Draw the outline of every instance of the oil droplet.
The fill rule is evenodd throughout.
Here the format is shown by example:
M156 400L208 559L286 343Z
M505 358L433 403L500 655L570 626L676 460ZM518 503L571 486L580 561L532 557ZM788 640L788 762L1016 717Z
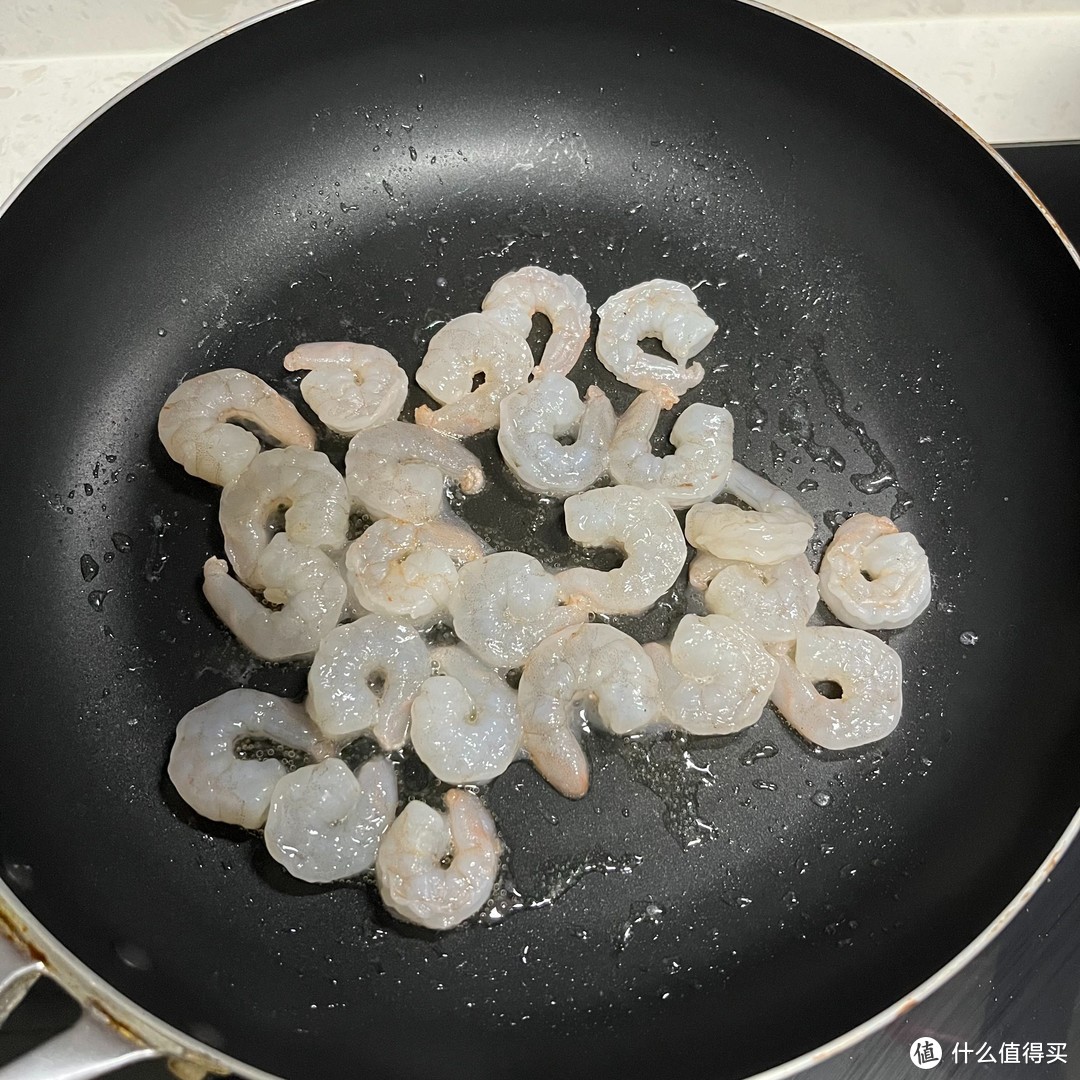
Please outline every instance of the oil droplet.
M88 497L93 495L94 489L92 485L88 483L84 483L83 486L84 495Z
M797 906L799 902L796 894L792 891L786 894L783 898L784 903L792 907Z
M411 160L416 161L418 157L417 151L415 147L410 145L408 148L408 150Z
M819 484L817 480L808 478L801 481L797 486L797 490L803 493L816 490L819 488Z
M392 185L386 179L382 179L382 186L386 192L388 196L393 197L394 193Z
M113 946L117 956L124 965L134 970L141 971L149 971L152 966L150 958L146 950L132 943L121 942Z
M5 860L3 867L3 872L6 879L17 889L24 891L32 889L34 882L33 870L29 864Z
M979 639L978 635L971 631L964 631L959 638L961 644L966 647L970 647L975 645L978 643Z
M113 590L94 590L88 594L87 600L91 607L97 611L102 611L107 597Z
M944 600L942 600L937 603L937 609L945 614L952 614L956 612L956 607L954 603Z
M747 897L737 897L735 900L735 906L740 909L744 909L750 906L753 902L751 898Z
M830 805L833 797L827 792L823 791L817 791L812 795L811 800L814 804L820 807L826 807Z
M112 544L118 552L125 553L130 550L132 542L130 536L122 532L114 532L111 537Z
M845 864L840 871L840 876L846 878L852 878L856 876L857 872L857 868L852 864Z
M100 566L88 552L81 556L80 563L80 569L83 579L88 582L93 580L99 572Z
M770 791L776 791L778 787L776 783L762 779L754 780L754 787L755 787L761 790Z
M163 328L159 328L157 331L158 337L163 337L167 336L167 330Z

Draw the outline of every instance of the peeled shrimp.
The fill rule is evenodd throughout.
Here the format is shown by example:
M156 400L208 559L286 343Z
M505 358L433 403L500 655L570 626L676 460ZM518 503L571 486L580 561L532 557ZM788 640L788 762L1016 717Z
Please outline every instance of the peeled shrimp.
M450 512L445 490L452 481L466 494L478 492L485 486L485 476L479 459L454 440L436 431L400 421L389 422L360 432L351 440L345 460L345 477L353 501L373 518L392 517L414 523L431 520Z
M443 407L433 410L426 406L417 407L415 423L450 436L461 437L472 435L497 427L499 423L499 402L504 396L527 382L535 364L526 340L489 314L472 312L458 317L445 324L432 338L415 378L417 383ZM482 381L474 386L475 380L482 375Z
M316 433L289 401L258 377L241 369L227 368L209 372L186 380L169 395L158 417L158 435L168 454L190 474L221 486L238 476L262 449L259 437L230 421L243 421L259 428L268 439L277 443L315 449Z
M284 532L297 546L321 548L330 552L345 545L349 522L350 500L344 479L323 453L298 447L268 450L257 455L243 472L223 488L219 508L219 520L227 556L238 577L251 587L262 587L255 567L274 534L271 516L284 507Z
M818 581L805 555L800 554L782 563L766 566L743 562L715 561L717 568L707 587L704 604L711 613L732 617L761 642L779 642L793 639L806 625L818 603ZM695 568L692 563L691 572L693 581Z
M288 371L309 370L300 383L301 395L328 428L340 434L348 436L397 418L406 399L409 387L408 377L391 354L385 350L371 345L351 342L313 342L300 344L284 357L283 365Z
M498 870L501 847L493 818L478 797L470 792L456 788L445 793L446 815L419 801L409 802L382 838L374 865L380 895L387 909L398 918L433 930L448 930L478 912L492 893Z
M827 749L844 750L881 739L891 733L897 725L902 709L902 662L896 651L867 631L845 627L806 627L795 640L794 658L776 651L780 666L772 700L787 722L808 740ZM819 694L814 684L829 681L839 684L843 695L836 700Z
M594 385L589 388L583 404L573 381L558 373L540 374L530 383L504 397L500 405L499 447L508 466L524 487L532 491L558 496L569 495L589 488L607 469L608 449L617 426L614 410L606 395ZM560 437L573 435L575 441L568 445L560 442Z
M586 604L596 611L608 614L631 614L644 611L673 585L682 569L686 555L686 546L680 526L670 506L655 494L632 486L620 485L585 492L569 497L563 505L567 531L573 540L586 545L619 548L626 556L621 566L607 572L576 566L557 575L559 586L572 602Z
M215 613L245 647L261 658L276 662L310 657L341 618L347 597L347 587L333 560L320 550L295 544L284 534L278 534L268 544L256 563L254 575L263 585L263 603L239 581L229 575L228 562L211 556L204 565L203 593ZM275 611L266 604L280 605Z
M452 519L438 519L417 525L385 517L375 522L348 548L345 558L347 581L360 605L365 609L421 625L430 624L446 611L450 597L458 586L458 568L468 562L484 556L484 544L467 526Z
M690 544L723 560L752 562L761 565L772 565L789 560L803 553L815 530L813 519L791 496L734 461L724 489L751 506L752 510L745 510L731 504L704 502L691 507L686 518L686 537Z
M551 323L551 333L537 367L538 372L566 375L575 365L590 334L592 311L582 284L570 275L558 275L540 266L528 266L503 276L494 283L482 303L482 309L526 340L531 332L533 316L539 312L548 317Z
M819 584L821 596L836 617L848 625L866 630L896 629L909 625L925 611L931 600L931 578L927 556L913 534L899 531L890 519L860 512L839 525L821 561Z
M459 586L448 601L456 635L484 662L495 668L508 669L520 666L535 646L548 636L566 627L587 621L589 605L567 603L556 576L551 574L531 555L511 551L492 554L463 566L458 574Z
M644 647L657 672L665 717L673 726L697 735L724 735L734 733L756 723L768 701L776 680L778 663L747 630L723 615L696 616L687 614L679 623L670 646L652 642Z
M545 639L531 652L523 668L518 690L518 702L523 725L523 747L538 772L564 796L579 799L589 790L589 765L581 743L575 708L583 701L594 707L594 719L601 727L620 735L634 732L661 720L660 688L652 661L637 641L608 624L592 623L563 630Z
M689 389L701 382L705 372L700 363L686 364L712 340L718 326L702 312L692 288L677 282L658 279L639 284L614 294L598 310L600 321L596 339L596 353L601 362L621 381L642 390L653 390L664 408L669 408ZM637 344L644 337L658 337L674 361L646 353Z
M366 761L355 774L339 758L331 758L298 770L280 779L273 790L263 836L270 855L296 878L313 883L326 883L354 876L372 867L380 840L393 819L399 798L393 766L381 755Z
M663 457L654 456L651 449L651 440L660 416L661 400L657 393L648 392L640 394L620 418L611 444L609 469L617 484L631 484L652 491L674 508L683 508L716 496L723 488L732 465L733 419L727 409L702 403L692 403L676 419L670 435L670 442L676 449L673 454Z
M332 630L325 638L316 654L308 676L308 711L322 732L333 739L349 738L369 731L384 749L399 749L405 744L412 700L432 669L427 645L414 628L382 615L370 614Z
M426 680L412 703L410 737L418 756L439 779L452 784L486 783L505 771L518 754L522 736L516 693L499 674L460 646L448 646L432 650L432 659L439 674Z
M237 743L243 739L265 740L321 760L332 752L332 747L322 740L301 706L280 697L252 689L232 689L192 709L179 722L168 765L168 774L177 791L192 808L205 817L251 829L261 828L266 819L275 785L287 772L286 764L274 757L237 757Z

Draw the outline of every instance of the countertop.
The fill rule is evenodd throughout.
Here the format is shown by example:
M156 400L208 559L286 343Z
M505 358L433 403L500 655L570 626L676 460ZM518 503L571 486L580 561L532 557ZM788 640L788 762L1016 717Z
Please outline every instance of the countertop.
M992 143L1007 144L1080 140L1080 0L786 0L777 6L853 42L920 84ZM858 1047L804 1074L810 1080L873 1080L920 1075L908 1057L911 1045L930 1035L940 1040L946 1056L935 1076L1080 1077L1080 853L1073 851L1004 934L943 990ZM123 88L171 56L215 32L269 8L262 0L5 0L0 6L0 202L64 135ZM1075 234L1080 235L1080 149L1065 149L1054 157L1054 173L1045 171L1049 156L1036 149L1005 152ZM72 1014L55 988L41 986L0 1036L0 1062L31 1044ZM1037 1042L1044 1047L1042 1062L1000 1063L1003 1045ZM138 1065L124 1072L132 1080L160 1080L168 1074L162 1064ZM1067 1045L1066 1061L1048 1062L1044 1050L1051 1043ZM970 1048L968 1060L953 1061L953 1046ZM984 1044L991 1047L996 1062L976 1060Z

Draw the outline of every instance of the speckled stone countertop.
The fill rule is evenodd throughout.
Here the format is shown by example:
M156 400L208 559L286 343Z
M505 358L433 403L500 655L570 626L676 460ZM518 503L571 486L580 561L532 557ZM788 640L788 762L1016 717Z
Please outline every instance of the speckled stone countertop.
M1080 139L1080 0L780 0L774 6L827 29L872 53L928 90L992 143ZM217 31L274 7L263 0L4 0L0 5L0 199L4 198L65 134L127 85L172 56Z

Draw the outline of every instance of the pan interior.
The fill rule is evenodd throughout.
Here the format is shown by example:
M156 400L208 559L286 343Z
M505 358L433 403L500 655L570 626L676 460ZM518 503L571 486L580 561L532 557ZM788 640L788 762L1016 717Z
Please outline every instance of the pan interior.
M291 1078L352 1075L359 1068L430 1076L463 1059L479 1075L602 1074L707 1063L711 1075L735 1078L794 1056L866 1019L930 975L989 922L1034 870L1075 808L1075 579L1076 511L1061 498L1062 471L1076 444L1077 269L1038 211L978 145L913 91L842 47L752 7L673 4L658 13L554 3L542 18L493 4L374 9L322 3L281 14L198 53L123 100L54 159L0 221L0 303L7 345L5 450L17 473L6 531L7 774L0 797L0 854L6 879L61 941L137 1003L242 1061ZM733 739L591 739L593 787L580 803L561 799L520 762L489 789L510 855L499 908L477 923L438 937L388 920L367 881L317 889L287 878L253 836L194 817L163 778L175 722L191 706L240 683L292 695L303 690L304 669L257 664L231 642L198 596L201 562L219 549L215 491L183 475L156 444L155 414L180 378L222 365L250 368L299 399L280 362L296 341L349 338L384 345L412 372L440 322L477 307L491 280L529 262L576 275L596 305L618 288L655 276L689 282L720 327L693 399L727 404L736 419L736 456L800 496L818 522L817 553L841 516L859 509L894 515L923 541L935 573L935 605L914 627L888 636L905 661L905 710L896 734L856 754L813 751L772 715ZM585 556L560 535L558 510L512 487L485 438L477 440L496 482L459 510L487 540L565 565ZM576 375L599 382L623 408L632 397L588 356ZM679 596L633 630L662 638L679 612Z

